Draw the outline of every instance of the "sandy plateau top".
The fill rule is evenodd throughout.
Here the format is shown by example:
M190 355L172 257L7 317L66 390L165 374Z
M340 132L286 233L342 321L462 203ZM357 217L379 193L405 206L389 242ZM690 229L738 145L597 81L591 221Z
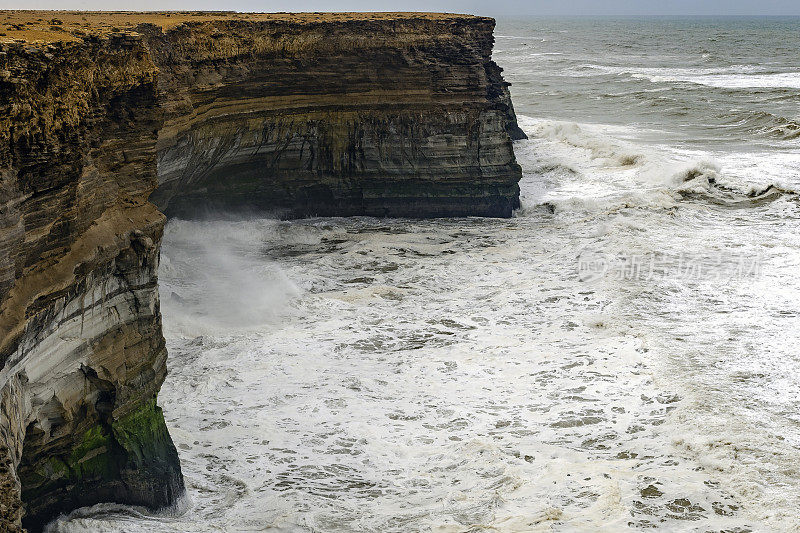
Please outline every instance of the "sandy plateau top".
M398 12L325 13L321 12L297 13L253 13L198 11L174 12L72 11L0 10L0 42L35 42L77 41L86 36L133 32L136 26L143 23L152 23L166 30L186 22L200 22L220 20L265 21L282 21L304 24L328 22L423 19L434 20L455 20L475 17L468 15L442 13Z

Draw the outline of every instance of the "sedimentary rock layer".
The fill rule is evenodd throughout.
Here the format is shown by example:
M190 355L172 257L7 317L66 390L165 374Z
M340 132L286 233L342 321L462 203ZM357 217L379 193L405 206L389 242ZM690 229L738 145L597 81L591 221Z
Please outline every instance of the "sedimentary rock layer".
M271 209L284 216L328 215L431 216L509 216L518 205L518 183L521 172L515 160L509 133L520 134L500 68L491 60L494 20L476 17L409 17L390 20L355 19L340 22L276 21L246 22L234 20L185 24L163 33L160 28L139 27L160 70L159 89L166 115L158 146L159 188L151 199L169 215L193 216L215 210L246 209Z
M0 488L4 488L3 501L24 501L24 525L35 531L58 513L105 500L159 507L171 503L183 488L178 459L155 399L166 372L166 350L161 328L156 277L164 216L146 199L157 185L155 146L161 121L156 92L157 72L139 38L116 36L73 43L55 43L47 46L5 45L0 53L0 282L0 453ZM17 509L0 515L0 531L20 526Z
M520 136L507 87L491 57L493 20L479 17L433 14L268 15L2 12L0 16L0 448L0 531L25 526L35 531L60 512L106 500L157 508L172 503L183 489L179 462L155 398L167 371L156 278L164 215L191 216L236 209L272 210L282 215L509 216L518 203L519 166L515 162L510 138Z

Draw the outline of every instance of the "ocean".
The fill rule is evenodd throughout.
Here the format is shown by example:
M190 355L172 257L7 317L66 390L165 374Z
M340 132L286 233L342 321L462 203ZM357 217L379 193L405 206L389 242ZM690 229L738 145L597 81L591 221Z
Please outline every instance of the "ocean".
M159 275L170 372L159 398L182 462L188 495L176 508L158 514L107 504L79 510L50 524L50 532L444 532L800 531L800 118L800 18L499 19L494 58L504 69L526 140L515 142L515 152L524 172L521 208L512 219L436 219L321 218L290 221L251 218L167 223Z

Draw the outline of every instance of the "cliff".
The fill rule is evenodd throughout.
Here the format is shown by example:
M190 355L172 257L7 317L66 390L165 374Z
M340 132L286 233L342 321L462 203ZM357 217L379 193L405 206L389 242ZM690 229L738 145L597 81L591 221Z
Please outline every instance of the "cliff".
M158 28L139 27L160 70L159 89L167 115L158 143L159 187L152 199L166 214L187 217L210 210L271 209L285 216L323 215L428 216L509 216L518 205L518 182L520 174L506 130L517 125L503 97L509 93L491 56L493 20L478 18L435 19L416 17L390 20L353 19L333 24L284 21L252 22L233 21L187 24L163 34Z
M164 216L146 200L157 184L155 148L161 121L157 103L157 71L140 41L121 36L74 43L54 43L47 46L5 45L0 54L0 192L0 366L2 414L0 440L10 466L3 484L20 491L26 512L24 524L35 531L56 514L100 501L121 501L156 507L170 503L183 488L179 464L155 398L166 373L166 350L161 330L156 275Z
M180 465L155 397L166 375L166 353L159 310L157 270L164 215L185 217L232 209L269 210L284 216L328 215L427 216L509 216L518 203L519 170L510 139L520 135L500 68L491 61L493 20L479 17L436 14L306 14L164 13L160 14L5 12L0 13L0 424L0 530L39 529L58 513L106 500L158 508L174 502L184 489Z

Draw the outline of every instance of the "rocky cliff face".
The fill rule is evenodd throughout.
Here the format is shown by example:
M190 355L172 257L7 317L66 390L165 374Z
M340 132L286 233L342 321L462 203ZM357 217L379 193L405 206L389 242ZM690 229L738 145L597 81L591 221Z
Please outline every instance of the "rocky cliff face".
M161 121L156 96L157 72L140 40L122 37L43 46L7 45L0 51L0 181L0 366L0 449L5 455L0 472L7 524L0 524L3 532L19 525L19 495L25 507L24 525L35 531L58 513L101 501L131 502L155 508L171 503L183 488L178 459L155 399L166 372L166 352L161 327L156 277L164 216L146 200L157 184L155 146Z
M179 462L155 398L166 373L166 353L161 327L156 276L164 216L148 198L169 215L194 216L218 209L268 209L287 215L509 216L518 203L519 168L514 159L510 136L520 135L500 69L491 60L493 20L466 16L397 14L316 16L132 14L61 14L40 32L20 23L0 47L0 414L0 530L39 529L56 514L106 500L156 508L172 503L184 489Z
M159 88L167 114L158 149L160 186L151 199L170 216L191 217L211 210L272 209L285 216L323 215L430 216L509 216L518 205L518 181L521 176L508 133L520 134L500 69L491 60L494 20L475 17L409 17L392 20L350 20L337 23L278 21L222 21L186 24L162 34L160 28L140 27L160 71Z

